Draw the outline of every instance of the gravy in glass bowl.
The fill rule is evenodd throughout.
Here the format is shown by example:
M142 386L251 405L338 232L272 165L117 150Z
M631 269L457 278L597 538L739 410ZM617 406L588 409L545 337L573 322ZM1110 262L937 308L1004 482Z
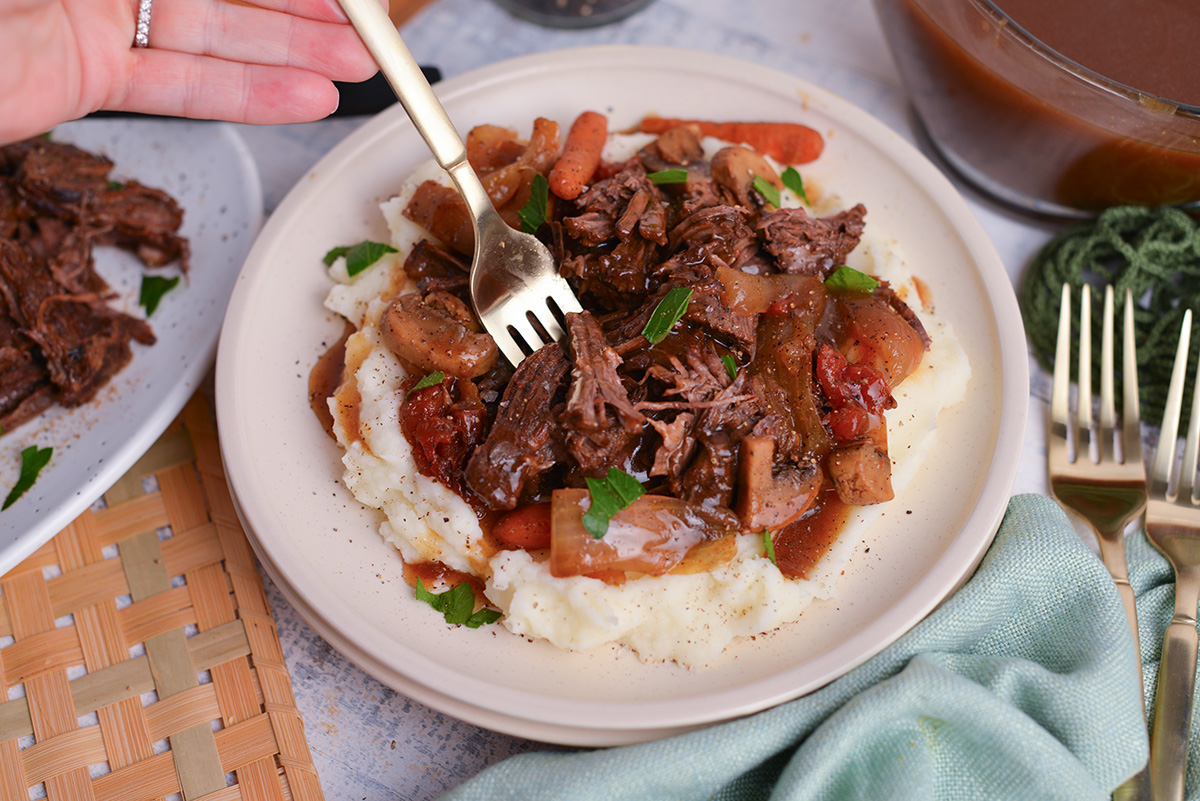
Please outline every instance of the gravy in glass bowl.
M1055 216L1080 217L1117 204L1200 206L1200 48L1200 4L1163 0L1134 3L1100 0L875 0L876 9L918 118L934 147L958 173L988 194L1021 209Z

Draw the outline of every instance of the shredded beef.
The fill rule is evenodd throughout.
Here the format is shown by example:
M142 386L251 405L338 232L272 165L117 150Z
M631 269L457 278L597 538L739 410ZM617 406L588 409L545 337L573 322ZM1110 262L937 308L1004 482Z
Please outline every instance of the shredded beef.
M486 437L459 471L470 501L502 511L545 498L551 488L577 486L616 467L636 477L650 493L667 493L717 514L732 516L738 505L742 444L748 436L772 443L768 458L776 475L806 475L831 451L825 416L831 408L813 374L813 353L832 334L822 316L826 288L818 281L812 290L821 303L795 303L780 272L823 276L844 261L863 233L865 209L861 205L832 216L814 219L802 208L776 210L760 199L739 203L732 189L715 181L695 130L683 127L665 134L625 162L600 164L589 188L576 199L551 202L547 223L538 230L588 311L565 315L566 340L538 349L513 371L502 362L477 379L480 403L493 420ZM466 267L456 255L423 241L405 265L422 290L465 283ZM405 212L456 248L445 187L424 187ZM687 307L662 339L651 343L643 332L662 300L676 287L691 290ZM733 293L716 277L720 269L772 277L749 283L761 296ZM923 335L917 316L884 284L877 292ZM683 167L687 183L654 184L647 172Z
M859 204L850 209L828 217L812 218L801 208L780 209L762 216L757 224L757 229L763 238L765 249L775 257L782 272L827 275L844 262L848 253L856 247L864 229L865 207Z
M558 462L561 445L557 440L557 421L548 413L560 392L570 366L562 349L556 342L541 348L520 363L504 391L497 414L487 437L467 462L465 477L467 485L490 509L514 509L528 491L535 489L539 478Z
M94 267L92 247L112 243L132 251L150 268L175 261L186 271L189 245L178 233L184 212L165 192L135 183L110 181L111 162L104 157L39 137L0 148L0 429L7 432L58 402L69 407L86 402L133 358L131 343L152 344L156 338L146 322L108 306L113 293Z
M583 475L601 476L618 461L618 455L628 450L633 440L638 438L646 419L632 404L617 372L622 360L609 345L599 325L589 312L566 315L572 367L571 381L566 404L560 419L566 431L567 448Z

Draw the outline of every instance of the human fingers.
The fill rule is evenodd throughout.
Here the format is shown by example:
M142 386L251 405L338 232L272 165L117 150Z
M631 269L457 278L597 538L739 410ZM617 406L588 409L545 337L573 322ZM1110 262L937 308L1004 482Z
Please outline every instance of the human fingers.
M257 124L275 124L308 121L323 118L337 109L338 92L329 79L309 70L292 67L241 63L222 59L149 48L137 52L129 82L123 95L105 106L117 110L203 119L219 119Z
M294 67L319 73L334 80L361 81L373 75L377 68L355 31L349 25L297 16L291 13L231 3L226 0L155 0L151 25L150 44L152 49L211 56L225 60L255 64Z

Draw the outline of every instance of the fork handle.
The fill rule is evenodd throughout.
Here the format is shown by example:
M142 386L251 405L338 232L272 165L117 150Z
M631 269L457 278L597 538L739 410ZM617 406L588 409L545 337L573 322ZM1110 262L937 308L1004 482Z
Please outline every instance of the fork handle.
M1136 606L1136 596L1128 578L1121 578L1113 575L1114 582L1123 603L1132 634L1134 650L1138 669L1137 673L1139 681L1142 676L1142 665ZM1144 706L1144 694L1143 696L1143 708Z
M377 0L339 0L340 4L396 94L411 120L432 151L439 165L448 170L467 160L465 144L384 8Z
M1184 798L1188 742L1198 647L1198 638L1195 618L1181 612L1178 608L1165 633L1158 676L1158 686L1155 697L1153 730L1151 736L1150 774L1153 796L1156 801L1180 801Z

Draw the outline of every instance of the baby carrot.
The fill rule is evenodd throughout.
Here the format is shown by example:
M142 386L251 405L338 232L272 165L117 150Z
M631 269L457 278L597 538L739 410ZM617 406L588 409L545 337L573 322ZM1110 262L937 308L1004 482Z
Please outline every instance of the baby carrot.
M784 122L719 122L656 117L645 117L639 125L639 130L645 133L659 134L683 124L692 124L699 127L703 135L748 145L784 164L802 164L815 160L822 152L824 143L821 134L812 128L798 123Z
M550 192L563 199L574 199L581 193L599 165L603 147L607 139L607 120L604 115L591 111L584 111L573 123L568 133L563 152L550 171L548 176Z
M515 548L534 549L551 547L551 504L544 502L519 507L503 515L495 523L491 533L504 545Z

